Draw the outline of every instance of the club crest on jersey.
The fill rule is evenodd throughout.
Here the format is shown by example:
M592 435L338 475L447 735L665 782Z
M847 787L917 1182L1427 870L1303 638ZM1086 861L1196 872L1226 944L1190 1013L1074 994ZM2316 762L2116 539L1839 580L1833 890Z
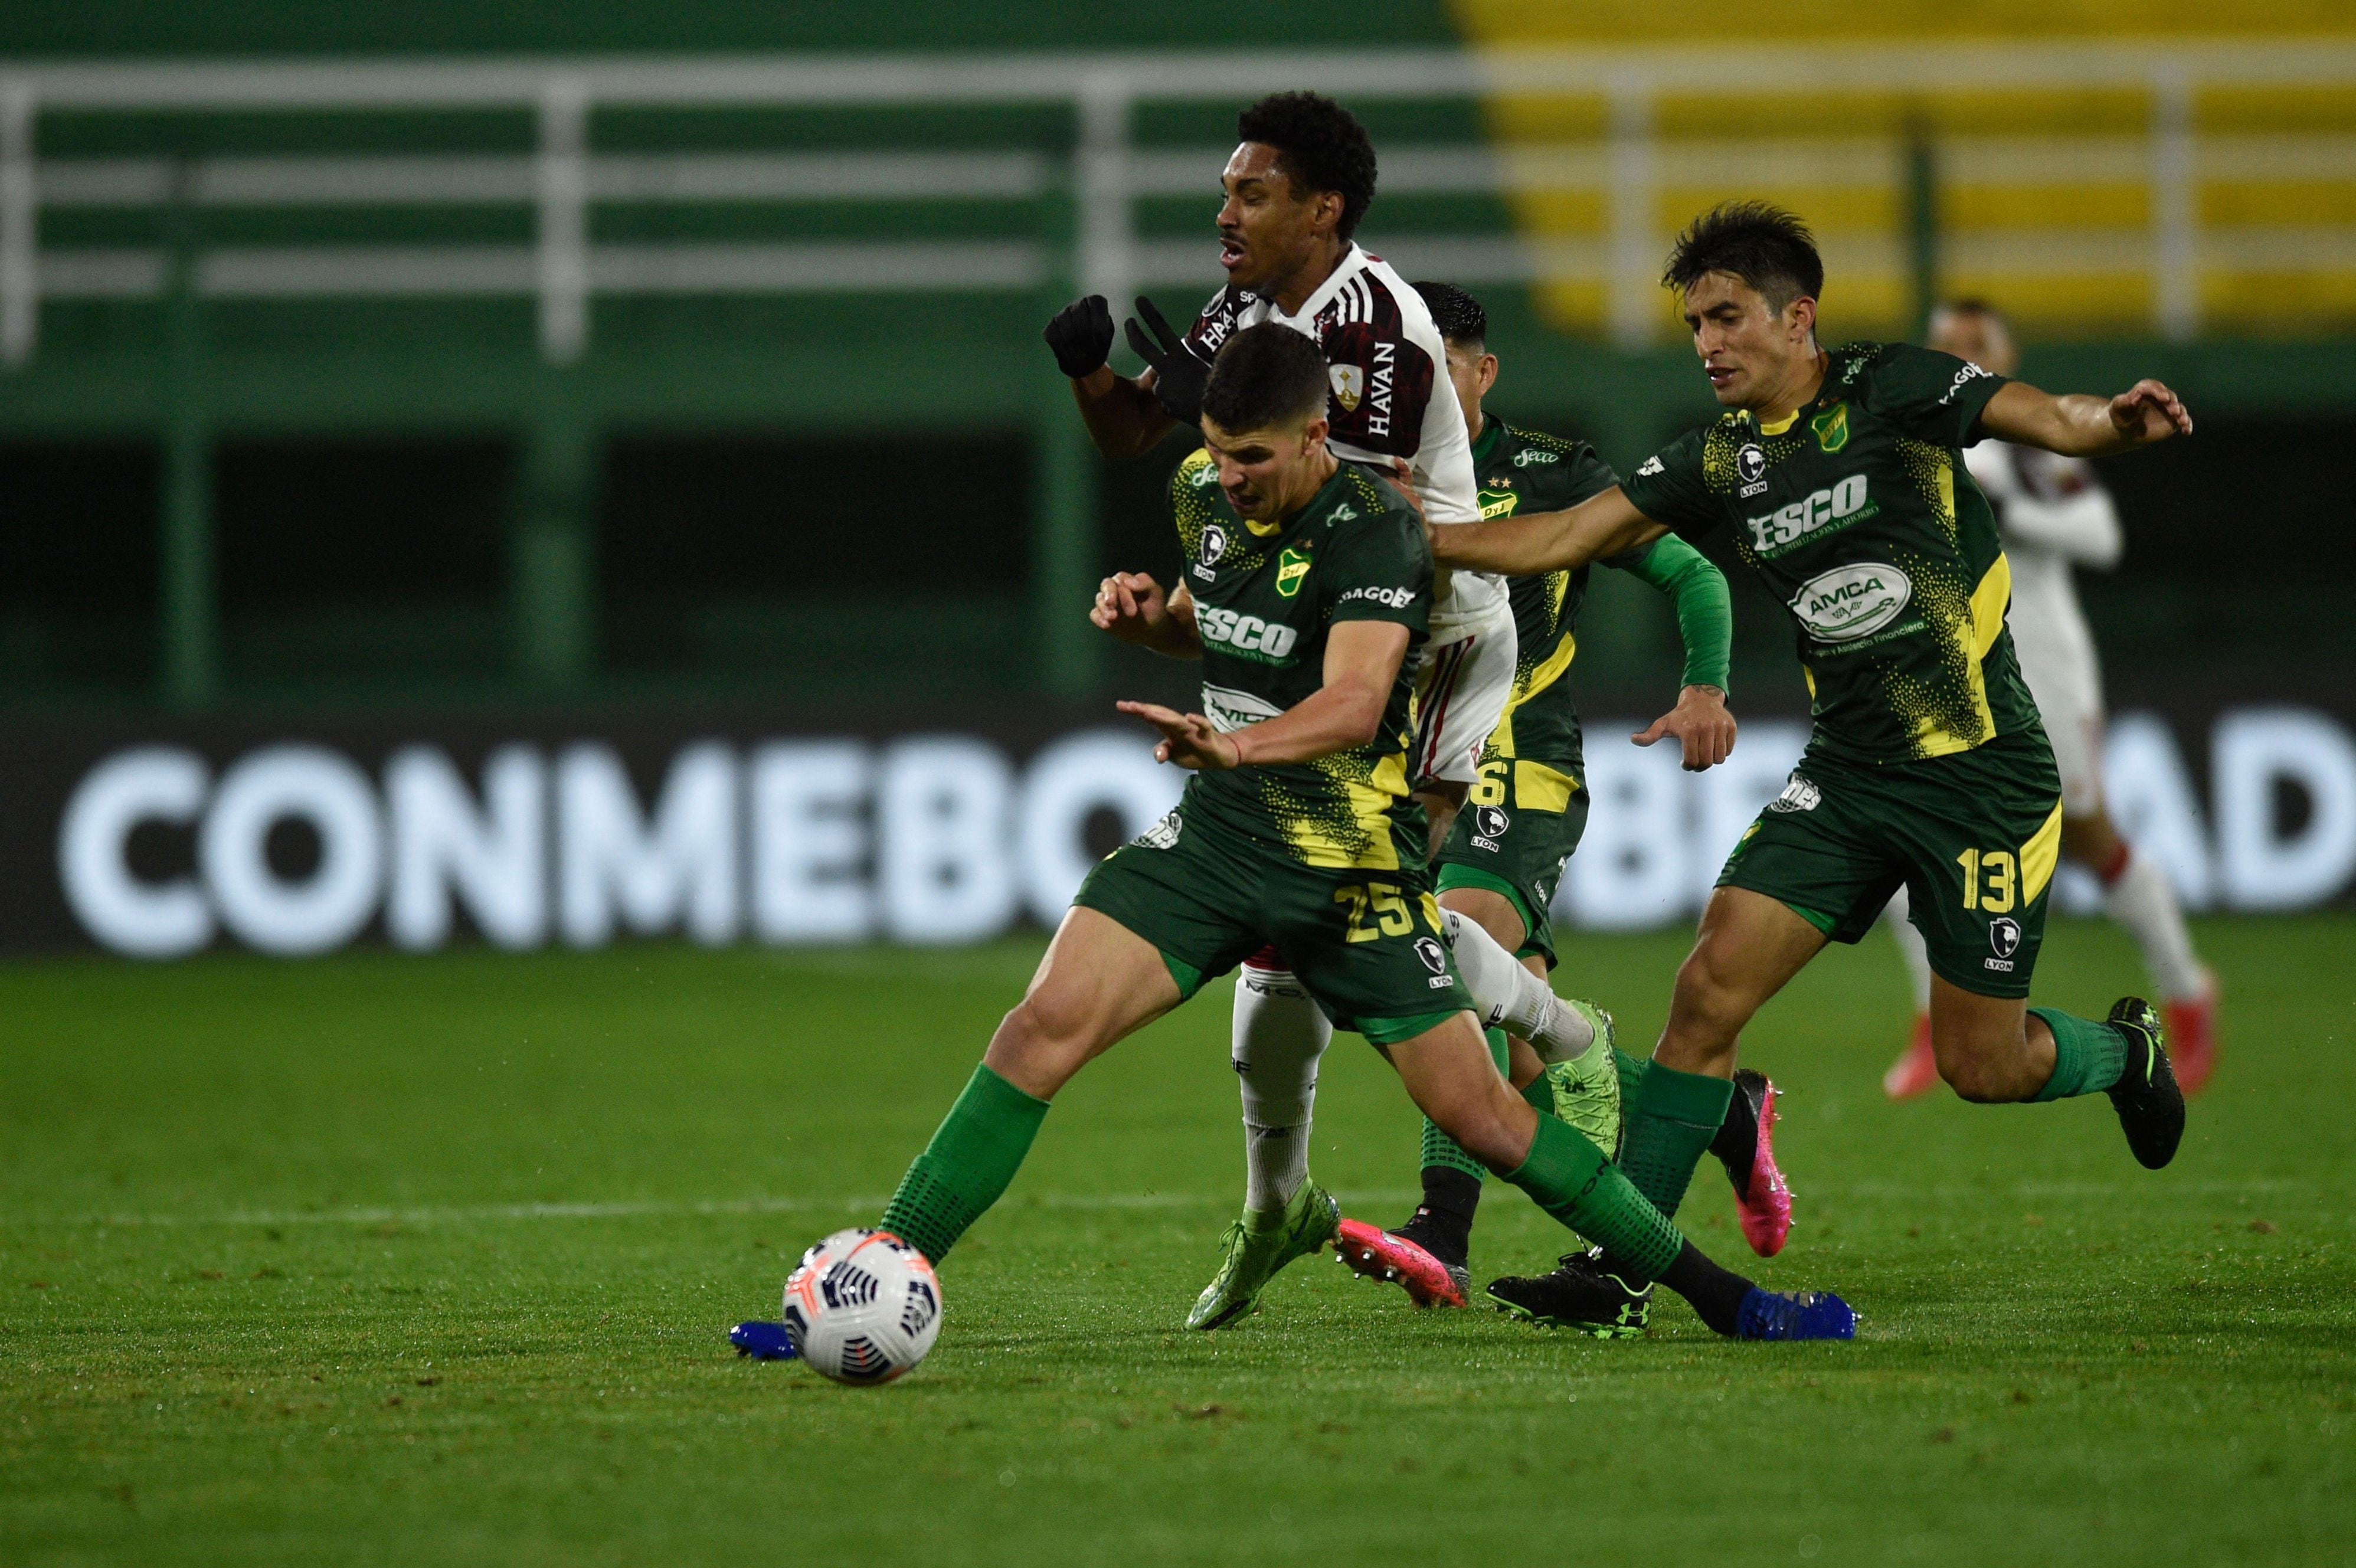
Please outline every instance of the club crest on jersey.
M1365 398L1365 376L1362 368L1353 364L1336 364L1329 367L1329 378L1333 398L1344 413L1354 412Z
M1747 442L1738 450L1736 465L1740 484L1740 494L1746 498L1762 493L1766 487L1763 476L1767 467L1764 451L1754 442Z
M1286 547L1279 556L1275 587L1279 596L1289 598L1296 596L1312 564L1312 557L1294 547Z
M1519 496L1509 487L1484 485L1479 490L1477 497L1481 515L1485 518L1509 515L1515 510Z
M1822 451L1827 453L1837 453L1845 447L1850 435L1847 406L1844 401L1811 419L1811 428Z

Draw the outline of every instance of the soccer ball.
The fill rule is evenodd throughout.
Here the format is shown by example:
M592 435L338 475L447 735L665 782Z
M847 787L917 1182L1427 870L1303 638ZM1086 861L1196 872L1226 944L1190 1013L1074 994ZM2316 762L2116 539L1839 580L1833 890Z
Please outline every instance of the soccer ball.
M888 1382L915 1367L930 1349L938 1333L941 1312L939 1287L932 1265L916 1249L886 1231L846 1228L809 1247L785 1285L783 1316L788 1333L802 1360L823 1375L841 1382L863 1385Z

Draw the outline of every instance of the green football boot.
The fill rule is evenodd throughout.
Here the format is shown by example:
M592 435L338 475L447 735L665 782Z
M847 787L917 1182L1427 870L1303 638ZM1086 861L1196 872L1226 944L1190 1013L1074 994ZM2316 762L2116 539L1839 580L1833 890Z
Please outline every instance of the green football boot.
M1252 1311L1265 1284L1290 1261L1318 1252L1336 1235L1340 1219L1337 1200L1312 1180L1305 1180L1286 1207L1271 1216L1248 1212L1224 1232L1224 1261L1213 1281L1204 1290L1185 1319L1188 1328L1208 1330L1226 1327Z
M1610 1016L1588 1004L1572 1002L1596 1022L1596 1043L1576 1059L1549 1064L1546 1070L1557 1117L1577 1129L1608 1157L1617 1157L1623 1124L1622 1088Z

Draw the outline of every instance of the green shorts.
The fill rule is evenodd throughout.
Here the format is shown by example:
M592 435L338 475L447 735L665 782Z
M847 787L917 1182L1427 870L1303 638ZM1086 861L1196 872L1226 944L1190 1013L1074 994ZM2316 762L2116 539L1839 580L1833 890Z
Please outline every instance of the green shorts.
M1492 755L1483 763L1481 777L1459 813L1438 858L1438 890L1468 887L1485 889L1505 897L1520 912L1526 934L1515 956L1542 955L1551 970L1557 960L1548 911L1565 864L1580 841L1589 816L1590 797L1583 783L1583 763L1577 758L1551 762Z
M1870 930L1893 892L1903 883L1933 971L1965 991L1996 997L2026 997L2042 937L2049 889L2060 852L2061 781L2042 730L2030 730L1995 740L1972 751L1908 763L1875 765L1804 756L1783 792L1745 832L1719 878L1719 885L1748 889L1784 901L1834 940L1854 944Z
M1283 851L1185 818L1183 808L1098 864L1087 877L1074 902L1105 914L1159 948L1184 998L1266 945L1274 945L1335 1025L1384 1046L1412 1038L1475 1006L1459 978L1441 933L1427 871L1419 868L1393 870L1327 869L1304 866Z

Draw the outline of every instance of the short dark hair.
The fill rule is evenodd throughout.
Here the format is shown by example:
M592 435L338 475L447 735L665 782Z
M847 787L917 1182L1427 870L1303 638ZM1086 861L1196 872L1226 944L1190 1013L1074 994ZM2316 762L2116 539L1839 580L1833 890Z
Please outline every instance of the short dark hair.
M1237 126L1239 140L1271 146L1297 192L1333 192L1343 197L1344 209L1335 231L1338 239L1349 241L1375 196L1377 175L1376 155L1362 124L1348 110L1323 95L1308 91L1287 91L1266 96L1239 112Z
M1444 282L1418 282L1412 285L1428 307L1441 338L1450 346L1476 350L1485 347L1487 323L1484 307L1463 289Z
M1662 279L1664 284L1684 294L1708 272L1734 274L1765 299L1771 309L1779 312L1797 297L1820 297L1825 274L1814 236L1804 222L1791 212L1762 200L1724 202L1696 219L1676 240Z
M1323 415L1327 404L1328 375L1324 354L1315 341L1292 328L1271 322L1253 325L1233 335L1218 351L1203 390L1201 411L1204 417L1229 432L1251 431Z

